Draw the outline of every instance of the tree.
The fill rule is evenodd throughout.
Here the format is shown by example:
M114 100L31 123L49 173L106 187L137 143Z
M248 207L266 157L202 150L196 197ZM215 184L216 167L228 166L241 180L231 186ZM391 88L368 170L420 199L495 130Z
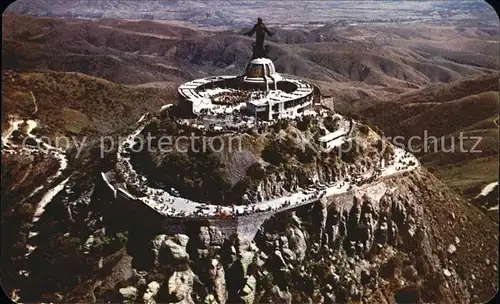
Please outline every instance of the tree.
M265 147L262 153L262 158L266 161L274 165L279 165L279 164L284 162L286 158L286 151L282 144L279 140L275 140L270 144Z
M145 126L142 133L145 134L151 133L152 134L157 134L159 129L160 121L159 123L158 119L154 118Z
M279 132L279 130L283 130L288 128L289 124L289 121L285 119L280 119L274 124L273 129L275 132Z
M312 118L309 116L303 116L297 123L297 128L302 131L306 131L310 126L312 121Z
M113 252L121 248L126 248L128 240L128 231L124 231L126 232L117 232L116 234L109 237L105 236L102 238L103 246L105 246L106 250L110 252Z
M324 119L323 124L328 131L333 132L336 130L337 123L338 119L334 119L332 116L328 116Z
M297 158L301 163L305 163L306 164L311 163L314 161L317 154L312 148L307 145L303 148L305 149L299 149L297 152Z
M23 203L20 207L19 209L19 213L21 217L25 218L25 217L27 218L32 216L35 210L34 206L31 204L27 203Z
M249 166L246 172L247 175L250 179L259 181L262 180L265 176L265 171L262 167L260 163L256 162Z
M364 124L360 124L358 127L360 132L365 135L367 135L369 132L369 128L368 126Z
M166 134L173 135L177 134L179 129L178 128L177 124L174 121L170 120L164 120L162 124L162 128Z
M339 149L339 154L342 160L343 161L349 163L354 163L355 160L358 155L359 147L356 141L351 141L351 144L344 142L342 145L340 151Z
M250 182L248 178L244 178L244 179L238 182L232 187L230 192L228 196L228 200L232 202L240 202L242 198L242 197L248 189L250 185Z

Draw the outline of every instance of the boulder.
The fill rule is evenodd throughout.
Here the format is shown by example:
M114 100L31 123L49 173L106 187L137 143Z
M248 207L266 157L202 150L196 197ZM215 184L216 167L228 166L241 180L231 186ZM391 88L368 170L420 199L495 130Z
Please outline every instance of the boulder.
M305 257L307 249L307 245L306 238L302 230L296 227L292 228L288 230L289 243L289 247L294 253L296 257L295 257L298 261L302 261Z
M170 239L164 242L165 247L166 251L165 253L168 258L179 261L184 261L189 259L189 256L187 252L186 253L186 248L180 245L174 241Z
M189 241L189 236L182 234L176 234L174 238L175 242L184 247L186 247Z
M257 287L257 282L256 278L252 275L251 275L246 278L246 280L245 285L242 290L242 299L245 304L252 304L254 303L256 287Z
M153 260L154 265L158 267L161 264L159 258L160 260L160 251L162 251L162 247L164 247L164 243L168 236L164 234L160 234L162 235L158 235L154 238L151 241L152 250Z
M121 288L119 289L119 293L121 294L123 301L123 303L134 303L137 297L138 293L138 289L132 286L128 286L130 287Z
M281 250L283 258L286 262L290 263L294 262L297 258L296 259L296 255L291 249L285 248Z
M221 246L223 245L224 241L225 240L221 230L216 227L209 227L210 241L212 245Z
M168 294L172 302L176 303L189 304L195 303L194 302L191 296L193 289L194 277L194 273L189 269L185 271L176 271L168 278L167 285Z
M201 226L198 235L198 242L199 248L208 248L211 242L210 231L209 227L205 226Z
M156 302L154 299L158 292L160 287L160 285L158 282L154 281L153 281L148 284L148 287L146 291L143 296L144 303L147 304L155 304Z

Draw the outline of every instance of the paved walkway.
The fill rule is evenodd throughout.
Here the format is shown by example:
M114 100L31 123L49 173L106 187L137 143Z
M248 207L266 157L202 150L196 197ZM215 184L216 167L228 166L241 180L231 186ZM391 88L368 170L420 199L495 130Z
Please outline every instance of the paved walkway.
M130 156L124 156L125 147L131 147L135 138L150 120L142 117L138 122L138 126L135 131L131 133L118 149L117 158L122 168L120 173L128 183L137 187L144 193L145 197L136 197L123 188L119 191L130 199L141 201L161 214L169 217L188 218L211 218L225 216L239 216L269 211L276 213L312 203L324 196L331 196L345 193L364 182L373 182L374 178L389 176L396 173L412 170L420 166L418 160L411 154L395 146L395 155L392 164L388 166L381 165L380 170L373 170L362 176L348 176L350 183L343 181L333 182L321 187L311 186L316 189L303 190L278 198L246 205L222 206L196 202L185 198L174 196L162 189L147 186L147 179L136 172L130 162ZM352 124L345 136L351 136ZM109 185L115 193L118 190Z

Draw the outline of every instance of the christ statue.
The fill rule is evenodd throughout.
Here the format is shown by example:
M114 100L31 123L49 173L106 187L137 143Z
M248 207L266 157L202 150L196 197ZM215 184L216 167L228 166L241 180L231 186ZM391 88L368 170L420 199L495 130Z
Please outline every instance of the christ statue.
M269 36L273 36L273 32L272 34L266 27L263 22L261 18L259 17L256 24L254 26L249 32L244 33L244 35L251 37L255 32L256 34L256 40L255 44L252 45L254 46L253 53L253 58L265 57L266 56L266 52L264 49L264 39L266 34Z

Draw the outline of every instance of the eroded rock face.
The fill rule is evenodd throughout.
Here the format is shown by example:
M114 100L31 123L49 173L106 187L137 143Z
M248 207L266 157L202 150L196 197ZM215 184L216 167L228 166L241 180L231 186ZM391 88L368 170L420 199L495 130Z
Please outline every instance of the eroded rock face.
M149 283L146 291L143 296L143 300L145 304L155 304L156 302L154 298L157 294L159 290L160 286L160 285L158 282L154 281L150 283Z
M163 234L157 236L151 240L153 259L155 267L160 265L160 260L159 262L160 256L160 252L165 245L165 241L167 240L168 236Z
M321 164L312 169L305 169L302 173L282 172L266 174L265 178L260 182L257 193L256 195L262 199L269 199L273 197L286 195L286 194L297 191L298 187L306 187L314 182L321 182L323 183L338 180L343 180L344 173L348 171L342 171L334 165L332 166L328 166Z
M134 303L138 295L138 293L137 288L136 288L132 286L128 286L130 287L120 288L119 291L123 299L123 303Z
M210 230L209 227L203 226L199 228L201 229L200 230L198 236L198 244L200 247L201 248L208 248L211 242Z
M193 293L194 273L190 269L183 271L176 271L167 279L167 284L169 299L172 303L189 304L195 303L191 295L192 291Z
M255 293L257 286L257 282L256 278L252 275L248 275L245 281L245 284L241 292L242 296L241 298L245 304L250 304L254 303L255 297Z
M307 246L306 237L303 231L297 227L292 227L287 230L287 234L289 250L293 253L295 258L297 261L301 261L305 258L307 250Z
M436 230L431 235L428 228L431 224L424 212L425 201L437 192L433 186L427 184L425 174L417 173L406 178L394 179L368 186L352 193L334 198L328 202L324 199L306 213L302 212L300 221L281 222L281 225L290 227L280 230L268 225L256 237L257 244L269 257L270 263L266 263L264 267L274 275L289 271L299 278L316 277L316 284L323 286L329 285L330 289L321 292L321 301L357 301L361 299L381 299L376 290L384 287L388 280L395 280L402 288L420 280L453 290L440 295L458 300L469 296L468 292L451 286L462 286L465 278L452 271L452 266L448 267L445 275L443 275L443 263L448 264L449 258L439 258L432 249L441 240L436 238ZM452 235L449 239L449 243L439 245L443 253L453 256L462 243L456 240L458 236ZM312 219L308 226L298 224ZM309 230L311 238L303 237ZM438 204L447 204L446 200L440 200ZM403 267L403 261L409 266ZM319 299L310 299L316 303ZM422 289L419 294L426 293Z
M213 292L212 292L214 299L218 303L222 304L226 303L227 299L227 291L226 286L225 273L223 265L216 259L211 259L211 266L209 272L209 277L211 281L213 288Z
M153 256L155 265L158 266L168 261L175 261L181 263L188 260L189 256L186 250L186 247L189 240L189 236L178 234L171 238L166 235L158 235L151 241L152 245Z
M286 287L282 289L278 286L274 286L271 290L271 298L273 303L281 303L288 304L292 303L292 296L290 292Z
M184 234L171 235L161 234L144 240L145 245L149 243L154 262L150 269L137 269L135 276L124 279L115 292L120 301L135 301L139 299L147 303L266 303L305 303L380 302L393 303L396 295L401 299L414 299L425 302L472 300L482 283L478 278L483 272L495 275L492 263L494 256L479 256L479 262L469 271L458 266L464 251L474 250L476 239L466 233L468 215L463 213L452 194L441 195L424 173L411 173L354 189L346 194L330 198L323 198L317 203L281 213L267 218L252 242L227 238L214 226L193 227Z

